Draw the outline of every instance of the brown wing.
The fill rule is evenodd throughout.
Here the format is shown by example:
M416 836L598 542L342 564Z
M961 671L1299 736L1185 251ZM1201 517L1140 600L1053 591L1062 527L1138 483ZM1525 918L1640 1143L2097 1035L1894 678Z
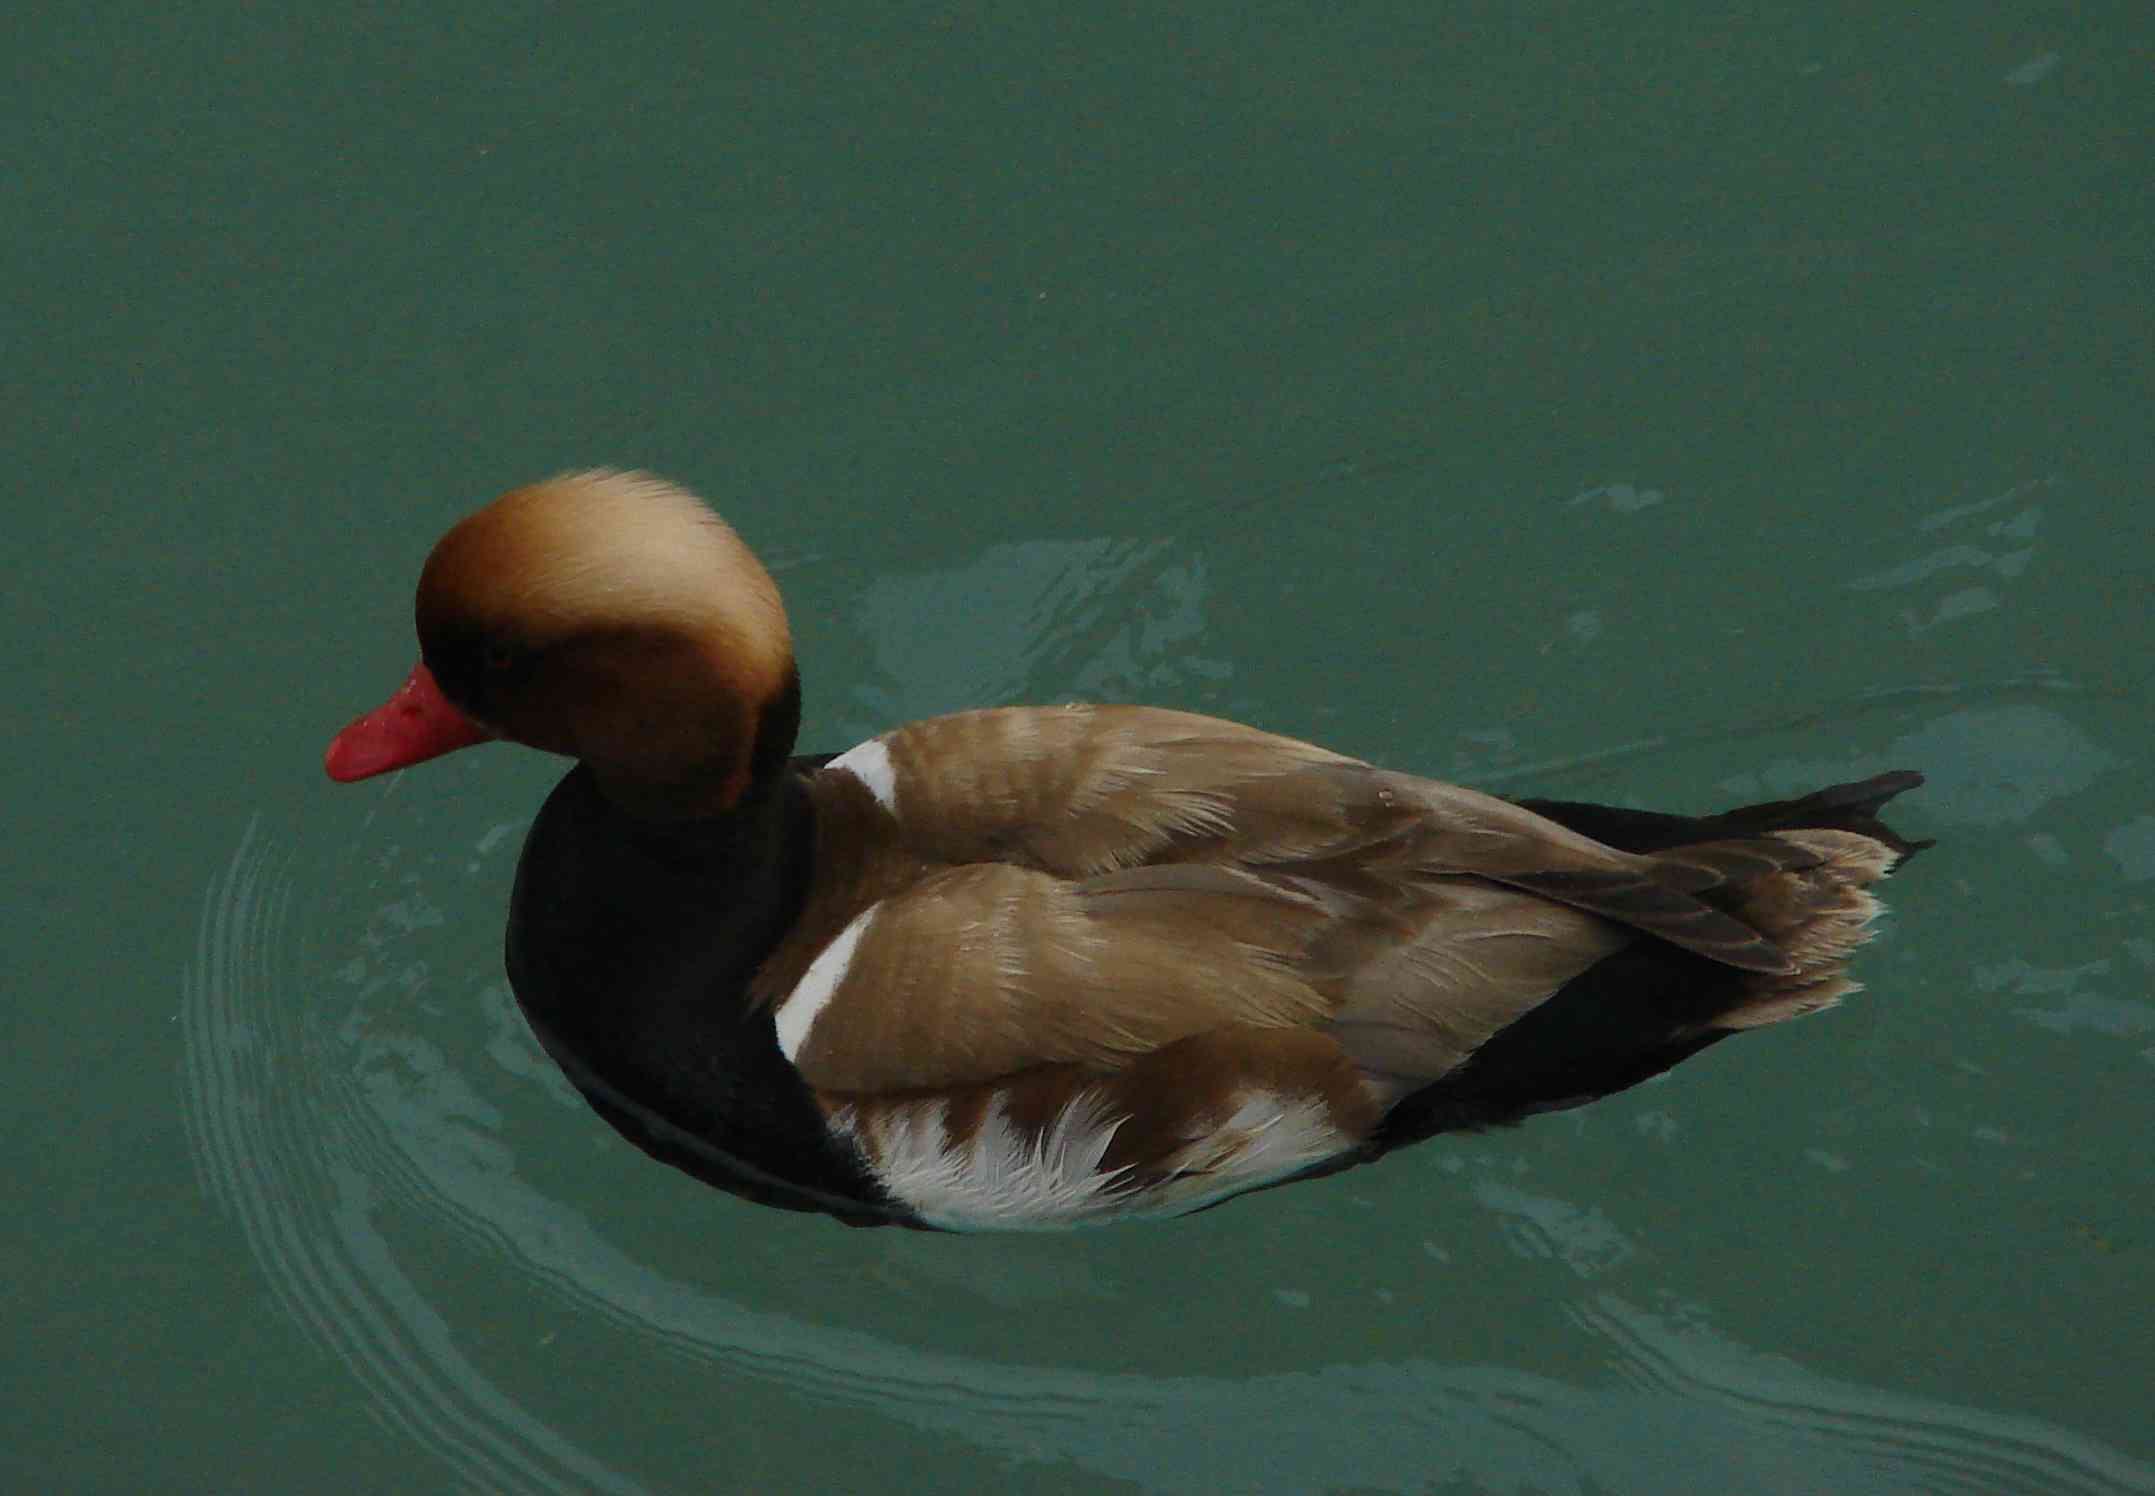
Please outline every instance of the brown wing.
M817 1090L860 1095L981 1084L1044 1065L1077 1063L1111 1072L1183 1038L1230 1026L1321 1031L1393 1095L1446 1073L1494 1033L1642 930L1744 970L1785 972L1791 963L1775 943L1707 900L1726 882L1818 858L1797 845L1743 840L1656 858L1619 852L1508 803L1213 719L1143 708L1073 708L974 712L913 725L879 740L881 757L861 780L841 761L817 780L821 848L816 898L766 976L787 1054Z
M926 860L950 864L1001 860L1071 877L1161 862L1207 862L1262 869L1307 869L1372 897L1409 896L1422 879L1459 873L1498 882L1629 925L1736 968L1784 974L1792 965L1775 944L1699 895L1772 866L1810 865L1799 850L1759 840L1718 845L1747 850L1719 861L1620 852L1510 803L1460 787L1378 769L1319 748L1216 719L1137 706L975 711L918 723L886 736L899 834Z
M1187 863L1131 868L1076 881L998 863L941 870L873 904L804 971L777 1009L781 1044L816 1090L850 1095L906 1093L986 1083L1046 1065L1077 1063L1109 1073L1194 1035L1230 1030L1314 1030L1325 1034L1389 1096L1449 1072L1486 1039L1627 938L1603 920L1511 890L1460 878L1431 880L1417 896L1377 901L1318 878Z
M1282 1028L1313 1023L1327 1015L1328 1002L1294 971L1294 955L1323 916L1293 898L1245 897L1240 890L1143 896L1009 865L979 864L935 872L863 913L840 970L809 968L778 1008L781 1040L804 1077L819 1090L849 1092L909 1091L985 1082L1044 1064L1078 1061L1112 1069L1186 1036L1235 1023ZM797 1007L815 1003L812 1022Z

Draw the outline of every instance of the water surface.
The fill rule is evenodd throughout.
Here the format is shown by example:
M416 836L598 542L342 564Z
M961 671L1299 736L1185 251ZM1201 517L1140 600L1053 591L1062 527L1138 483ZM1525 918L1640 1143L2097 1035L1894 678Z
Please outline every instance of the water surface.
M14 734L5 1103L13 1201L0 1244L17 1331L0 1361L0 1476L20 1490L2108 1492L2155 1491L2147 1138L2155 1135L2155 779L2148 768L2152 293L2146 8L1706 11L1672 5L1133 9L841 5L782 20L734 7L144 9L115 3L18 27L8 297ZM859 1231L738 1203L644 1160L588 1113L530 1040L500 975L499 920L522 831L559 766L491 747L349 791L319 779L320 746L410 663L409 587L436 532L518 479L598 462L649 465L705 491L772 562L794 612L812 751L841 748L901 717L989 702L1119 698L1209 710L1492 789L1698 810L1907 765L1932 776L1898 820L1941 844L1890 886L1895 911L1836 1014L1719 1047L1662 1083L1521 1129L1449 1140L1167 1227L978 1241Z

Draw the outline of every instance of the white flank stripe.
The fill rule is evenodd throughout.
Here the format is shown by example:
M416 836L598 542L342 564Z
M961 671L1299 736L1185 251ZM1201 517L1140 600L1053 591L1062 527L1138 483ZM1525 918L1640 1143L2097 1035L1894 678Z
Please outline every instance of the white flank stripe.
M1113 1219L1122 1209L1116 1190L1124 1169L1101 1171L1100 1163L1124 1118L1109 1111L1099 1094L1085 1091L1068 1103L1041 1136L1026 1138L1011 1122L1002 1096L993 1099L976 1135L964 1144L953 1143L947 1129L945 1104L935 1100L893 1107L865 1122L848 1106L831 1115L833 1129L866 1145L878 1176L888 1190L931 1224L955 1231L1059 1229Z
M1237 1108L1220 1130L1224 1133L1241 1134L1245 1140L1232 1159L1235 1175L1260 1182L1282 1177L1337 1155L1349 1145L1332 1124L1328 1109L1316 1098L1292 1099L1259 1091L1243 1094Z
M831 762L826 768L847 770L863 783L881 806L894 815L898 813L895 798L895 768L886 745L881 738L872 738L843 753Z
M1345 1152L1352 1144L1334 1127L1324 1103L1314 1098L1290 1098L1253 1090L1238 1096L1236 1109L1220 1126L1170 1159L1170 1166L1192 1171L1148 1194L1142 1213L1155 1216L1178 1216L1290 1177Z
M1011 1122L1004 1096L995 1096L973 1136L962 1142L951 1137L947 1102L935 1099L870 1107L841 1106L828 1115L831 1129L860 1148L883 1187L932 1226L961 1231L1059 1230L1134 1218L1180 1215L1300 1173L1343 1154L1354 1145L1334 1127L1321 1100L1253 1091L1237 1096L1231 1114L1165 1161L1170 1176L1143 1189L1124 1188L1128 1166L1102 1170L1102 1162L1125 1117L1098 1091L1080 1091L1039 1134L1022 1131Z
M880 906L872 905L855 918L815 957L798 983L777 1008L775 1022L779 1046L790 1062L796 1058L817 1017L843 982L854 951Z

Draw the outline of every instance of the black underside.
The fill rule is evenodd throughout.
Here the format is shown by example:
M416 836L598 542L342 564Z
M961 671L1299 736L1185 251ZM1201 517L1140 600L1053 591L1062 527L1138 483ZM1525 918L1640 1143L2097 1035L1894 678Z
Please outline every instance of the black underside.
M1727 1035L1703 1025L1742 1000L1749 988L1746 975L1654 940L1643 940L1603 960L1486 1042L1459 1071L1401 1101L1384 1120L1376 1140L1380 1148L1398 1147L1443 1132L1510 1124L1539 1113L1582 1105L1658 1075Z
M1601 961L1486 1042L1460 1070L1398 1103L1374 1139L1377 1151L1417 1141L1439 1132L1507 1124L1543 1112L1580 1105L1648 1080L1728 1035L1712 1021L1751 996L1756 977L1651 938L1643 938ZM1524 799L1517 804L1625 852L1648 853L1704 842L1792 829L1843 829L1876 838L1906 857L1927 845L1900 838L1877 817L1886 800L1923 782L1915 772L1902 771L1824 790L1801 799L1760 804L1712 816L1688 817L1577 802Z

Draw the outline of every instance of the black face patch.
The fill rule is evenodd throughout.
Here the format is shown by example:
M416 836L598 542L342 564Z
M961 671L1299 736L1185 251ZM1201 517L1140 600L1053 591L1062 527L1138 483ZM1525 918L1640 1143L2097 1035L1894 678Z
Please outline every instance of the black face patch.
M422 639L422 657L448 701L481 722L497 722L507 704L513 701L530 678L539 652L515 637L474 625L435 626Z

